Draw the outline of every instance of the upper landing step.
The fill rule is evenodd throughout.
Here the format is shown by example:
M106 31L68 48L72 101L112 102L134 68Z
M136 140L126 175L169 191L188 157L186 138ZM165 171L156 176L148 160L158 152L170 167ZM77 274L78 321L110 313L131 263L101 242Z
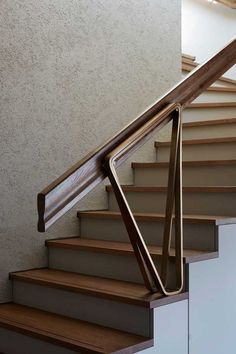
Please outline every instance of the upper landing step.
M182 61L186 60L187 61L194 62L196 59L196 57L185 53L182 53Z
M44 311L12 303L0 304L0 327L50 343L80 353L87 354L95 353L99 354L118 353L130 354L153 346L153 339L132 334L78 320L69 318Z

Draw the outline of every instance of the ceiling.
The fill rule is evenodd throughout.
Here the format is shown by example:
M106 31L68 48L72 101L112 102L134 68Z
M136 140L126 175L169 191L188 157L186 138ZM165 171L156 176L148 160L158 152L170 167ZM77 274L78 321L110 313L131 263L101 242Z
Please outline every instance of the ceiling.
M236 0L217 0L217 2L221 3L231 8L236 9Z

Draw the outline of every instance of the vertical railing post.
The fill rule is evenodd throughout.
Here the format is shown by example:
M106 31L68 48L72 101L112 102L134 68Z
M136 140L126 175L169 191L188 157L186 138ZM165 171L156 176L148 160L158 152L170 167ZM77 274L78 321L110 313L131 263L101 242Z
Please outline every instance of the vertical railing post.
M176 172L175 195L175 250L176 272L176 287L183 287L183 213L182 190L182 113L180 108L179 117L179 135L177 161Z
M180 208L179 203L183 204L182 203L181 195L182 191L181 172L182 168L181 164L182 158L182 152L181 147L182 141L181 130L182 132L181 115L181 108L179 107L172 112L172 131L170 151L169 168L168 183L167 190L166 207L164 228L163 243L163 247L161 269L161 278L166 287L168 273L169 255L171 244L172 232L173 216L174 204L178 209ZM175 233L179 234L180 223L177 220L181 213L178 213L179 215L175 217ZM182 237L182 229L180 233Z

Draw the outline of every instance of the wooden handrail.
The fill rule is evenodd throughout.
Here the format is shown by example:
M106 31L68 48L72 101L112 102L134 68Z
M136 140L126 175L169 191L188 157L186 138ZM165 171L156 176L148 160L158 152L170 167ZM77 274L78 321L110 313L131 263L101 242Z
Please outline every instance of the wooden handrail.
M39 232L43 232L78 202L82 198L106 177L107 173L103 167L103 163L106 156L129 137L171 103L178 103L183 107L190 103L213 83L236 62L236 39L235 39L213 57L190 73L188 76L162 97L146 111L133 121L104 144L80 161L67 171L60 177L38 194L38 212L39 216L38 227Z

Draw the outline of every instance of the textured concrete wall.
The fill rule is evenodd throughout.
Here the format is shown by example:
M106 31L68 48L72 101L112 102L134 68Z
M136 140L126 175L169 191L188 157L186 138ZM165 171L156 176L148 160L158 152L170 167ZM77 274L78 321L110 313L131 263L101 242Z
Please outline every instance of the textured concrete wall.
M44 244L45 238L60 237L76 234L77 229L75 211L66 216L45 234L37 234L36 194L44 187L73 164L131 120L174 84L180 76L180 0L146 0L142 1L128 0L2 0L0 16L1 45L0 66L1 83L0 156L0 301L8 300L12 294L7 272L36 267L45 266L47 262ZM81 208L106 208L106 198L100 187L81 203Z

